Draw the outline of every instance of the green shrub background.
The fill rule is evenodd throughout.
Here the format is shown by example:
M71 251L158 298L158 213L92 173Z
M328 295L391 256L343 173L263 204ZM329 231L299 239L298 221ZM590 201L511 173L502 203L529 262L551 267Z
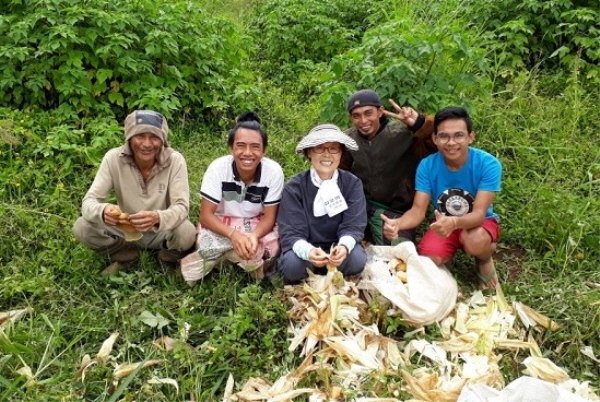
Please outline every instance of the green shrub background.
M143 107L158 109L167 116L186 114L207 119L222 117L224 112L255 106L246 98L255 88L245 84L251 79L245 66L252 39L243 34L232 21L205 12L202 5L189 1L161 2L138 0L134 2L116 1L38 0L25 2L3 1L3 15L0 27L0 62L4 67L0 72L0 105L24 109L33 107L56 110L66 117L94 117L101 114L124 118L129 110Z

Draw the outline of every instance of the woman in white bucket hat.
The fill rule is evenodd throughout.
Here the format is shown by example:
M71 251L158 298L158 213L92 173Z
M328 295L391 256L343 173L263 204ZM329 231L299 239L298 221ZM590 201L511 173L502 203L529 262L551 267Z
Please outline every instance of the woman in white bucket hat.
M367 223L365 198L361 181L351 173L338 169L343 152L358 149L356 142L333 124L323 124L315 127L300 141L295 152L304 153L311 163L310 169L297 175L286 184L283 193L277 220L282 253L279 260L279 269L288 284L298 283L308 276L307 268L317 273L325 273L327 265L334 266L345 275L356 275L363 271L367 259L365 251L361 244Z

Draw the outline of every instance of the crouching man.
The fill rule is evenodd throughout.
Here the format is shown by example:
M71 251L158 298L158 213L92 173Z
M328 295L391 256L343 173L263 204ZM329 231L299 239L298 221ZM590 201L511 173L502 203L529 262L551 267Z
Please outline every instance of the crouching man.
M434 131L432 138L438 149L438 153L431 155L420 162L416 176L416 194L411 208L399 218L393 219L381 214L384 225L384 235L391 240L395 239L400 231L417 227L425 218L429 203L434 207L436 220L430 224L419 245L419 254L430 257L438 266L448 263L459 248L476 260L478 276L481 288L496 288L499 282L492 256L495 252L500 234L499 217L494 211L492 204L496 194L501 190L502 167L499 160L491 154L471 146L475 138L470 117L464 108L456 107L448 107L438 112L434 118Z
M158 250L158 260L167 263L175 263L190 251L195 241L195 226L188 220L189 200L189 188L187 167L184 157L178 152L169 147L167 121L160 113L148 110L138 110L130 114L125 121L125 144L106 153L93 182L82 202L82 215L74 224L73 233L79 242L109 259L112 263L101 273L106 274L114 273L128 263L138 260L140 249ZM105 202L113 191L117 205Z
M257 279L261 279L274 268L279 251L278 232L275 223L284 183L284 176L281 166L276 162L266 157L268 139L266 130L261 126L259 116L252 112L247 112L238 117L235 127L229 131L228 140L229 154L218 158L211 163L204 174L200 191L201 201L196 251L181 260L181 271L183 277L189 285L193 285L207 275L217 264L224 260L233 262Z

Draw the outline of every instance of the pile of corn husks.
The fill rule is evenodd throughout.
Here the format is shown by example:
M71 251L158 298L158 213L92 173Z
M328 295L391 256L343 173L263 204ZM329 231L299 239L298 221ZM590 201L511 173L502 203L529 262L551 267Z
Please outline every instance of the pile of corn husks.
M438 324L441 339L430 342L417 336L423 329L407 334L410 341L398 341L381 335L376 325L371 322L367 300L378 299L379 295L361 293L354 282L345 280L340 272L331 268L326 276L310 275L305 284L285 287L285 294L291 304L289 312L292 337L289 350L297 350L305 359L296 370L272 383L264 379L251 378L238 393L233 393L234 381L230 376L223 401L291 401L299 395L307 394L310 401L343 401L350 397L355 401L401 401L393 397L379 398L373 390L377 389L397 397L403 392L412 394L411 402L423 401L452 402L457 400L463 387L468 384L482 383L501 390L505 384L499 365L503 353L523 349L530 355L522 362L526 367L525 374L557 384L588 400L600 400L589 387L587 382L582 383L570 378L565 371L543 356L529 329L533 327L554 330L559 326L553 321L521 303L515 302L509 306L499 286L495 296L484 296L479 290L466 302L458 303L454 311ZM312 371L320 374L320 380L306 380L319 384L309 388L295 388ZM403 377L403 386L399 389L389 389L385 376ZM399 314L390 305L388 314Z

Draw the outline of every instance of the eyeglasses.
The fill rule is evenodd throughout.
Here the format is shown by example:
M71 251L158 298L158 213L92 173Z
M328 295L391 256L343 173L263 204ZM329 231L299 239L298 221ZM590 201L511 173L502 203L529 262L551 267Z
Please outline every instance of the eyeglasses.
M312 148L313 152L320 154L324 153L326 150L331 154L337 154L341 152L342 150L342 146L338 144L329 146L319 145Z
M464 132L457 132L452 136L448 134L444 133L435 134L438 140L441 144L445 144L448 143L452 138L456 143L460 144L464 142L468 138L468 134Z

